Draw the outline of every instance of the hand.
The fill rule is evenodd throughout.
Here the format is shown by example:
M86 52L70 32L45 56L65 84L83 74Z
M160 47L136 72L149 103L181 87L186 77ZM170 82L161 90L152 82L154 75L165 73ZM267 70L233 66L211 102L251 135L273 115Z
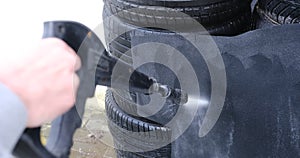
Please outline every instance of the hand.
M54 38L42 39L37 48L33 53L31 57L17 65L0 72L0 82L2 82L18 95L24 103L28 112L27 127L36 127L47 121L51 121L58 116L64 113L74 105L77 89L79 85L79 78L74 72L80 68L80 59L72 49L65 43L61 40Z

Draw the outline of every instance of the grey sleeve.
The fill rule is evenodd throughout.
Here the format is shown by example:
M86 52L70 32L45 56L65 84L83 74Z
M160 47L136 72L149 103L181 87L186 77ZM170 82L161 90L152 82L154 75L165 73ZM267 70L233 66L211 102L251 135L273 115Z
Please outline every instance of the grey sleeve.
M10 157L11 153L19 138L23 132L26 126L27 118L27 112L25 107L21 100L12 91L2 84L0 82L0 158L6 158Z

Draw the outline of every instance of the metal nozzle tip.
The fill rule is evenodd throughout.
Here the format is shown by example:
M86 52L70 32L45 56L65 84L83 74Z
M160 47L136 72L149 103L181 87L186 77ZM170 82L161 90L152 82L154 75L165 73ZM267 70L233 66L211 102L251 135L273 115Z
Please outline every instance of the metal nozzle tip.
M188 94L184 91L180 89L173 89L175 90L171 90L171 93L170 98L174 99L175 103L181 105L182 105L188 102Z
M180 89L174 89L170 88L166 85L163 85L159 83L154 83L151 88L152 93L159 93L162 97L167 98L174 100L176 104L182 105L188 102L188 94L184 91Z
M152 93L158 93L163 97L169 97L171 92L169 87L165 85L159 84L161 83L154 83L151 88Z

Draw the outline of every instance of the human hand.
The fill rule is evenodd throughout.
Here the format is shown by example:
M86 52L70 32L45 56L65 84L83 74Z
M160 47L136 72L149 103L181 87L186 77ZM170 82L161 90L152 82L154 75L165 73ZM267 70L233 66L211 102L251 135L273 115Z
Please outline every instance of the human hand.
M28 114L27 127L36 127L47 121L50 121L69 110L74 105L76 93L79 85L79 78L74 72L80 68L80 59L76 54L66 43L59 39L54 38L42 39L37 48L30 57L17 65L0 71L0 81L17 94L24 103L27 109Z

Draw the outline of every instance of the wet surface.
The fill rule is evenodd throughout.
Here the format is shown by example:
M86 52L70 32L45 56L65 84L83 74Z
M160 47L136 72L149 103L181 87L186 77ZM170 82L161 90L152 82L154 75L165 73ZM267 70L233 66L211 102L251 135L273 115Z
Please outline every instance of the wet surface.
M115 152L112 144L112 137L110 134L107 124L105 110L105 93L106 89L103 87L97 87L95 97L88 100L87 99L85 112L83 120L82 127L76 131L74 138L74 145L73 145L70 158L115 158ZM45 143L49 133L51 127L50 124L45 124L42 129L42 138Z
M299 111L300 94L299 37L300 33L298 25L284 25L271 28L252 31L239 36L231 37L213 37L219 49L223 59L226 71L227 85L225 100L220 116L214 115L218 120L206 136L199 136L200 130L208 126L204 126L202 113L206 113L205 109L199 108L196 116L186 131L177 139L172 144L172 158L193 157L250 158L257 157L264 157L289 158L300 157L300 123L299 125L300 115ZM215 97L221 98L219 91L221 80L210 86L210 78L206 78L204 63L198 59L204 58L200 54L190 42L180 36L162 35L158 36L145 33L139 30L134 30L137 32L131 38L133 46L144 45L148 43L161 43L172 47L182 52L191 64L195 65L194 69L199 79L201 94L211 94L211 98ZM160 61L161 55L169 53L166 49L162 50L166 46L162 46L154 49L141 48L139 52L133 52L138 61L132 60L135 62L139 62L143 61L142 51L146 50L150 50L153 55L151 61ZM170 75L164 72L163 69L157 66L149 70L145 69L144 71L158 80L169 79L168 85L177 84L171 82ZM176 65L182 66L181 62L185 58L178 58L175 60L168 60L163 64ZM148 117L153 121L163 123L165 115L154 117ZM212 50L210 45L206 44L199 50L203 53L203 50ZM213 86L217 87L216 94L210 93L208 88ZM210 63L215 57L214 52L209 58ZM179 119L179 122L187 121L186 117ZM195 42L202 37L196 35ZM222 70L222 67L215 66L216 69ZM180 72L186 71L184 66ZM214 104L210 104L210 108L215 107ZM177 128L173 128L172 131L179 129L181 126Z

